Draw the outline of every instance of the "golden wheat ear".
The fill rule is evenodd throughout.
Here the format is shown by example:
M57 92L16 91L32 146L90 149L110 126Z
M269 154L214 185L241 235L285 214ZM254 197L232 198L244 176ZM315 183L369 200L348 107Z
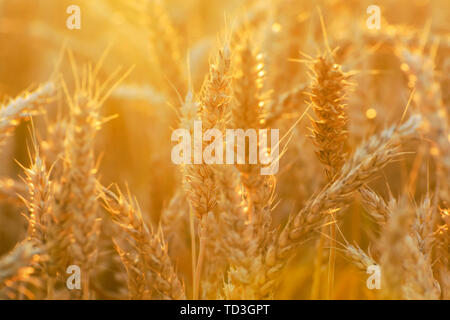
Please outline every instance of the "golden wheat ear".
M126 236L116 238L116 244L125 266L128 271L130 293L139 293L140 296L133 298L147 298L143 293L153 291L158 294L164 299L186 299L185 292L183 283L179 279L168 254L168 249L165 243L161 229L156 232L151 228L146 225L142 218L142 214L137 204L136 200L132 200L131 196L125 197L119 190L115 193L101 186L97 186L100 193L100 197L106 210L114 221L125 232ZM140 288L136 286L138 282L136 278L140 274L145 280L146 288ZM130 255L135 255L135 260L130 260L130 258L126 253L126 243L131 244L133 251Z
M29 117L42 111L42 107L46 105L53 98L56 91L56 84L53 82L49 82L40 86L36 89L32 91L26 91L15 98L4 104L0 105L0 146L11 133L14 128L19 124L21 120L29 118Z
M107 49L94 67L89 63L82 68L80 72L72 52L68 51L74 82L74 90L71 94L65 80L61 77L61 85L69 107L69 115L68 126L64 139L64 164L59 183L60 207L59 211L64 216L63 221L70 221L71 244L69 250L69 256L73 263L80 267L84 278L82 282L84 286L82 292L83 299L90 299L90 274L96 263L98 253L97 246L100 232L101 220L98 210L98 202L96 190L98 164L94 150L95 140L98 131L106 120L101 115L101 109L104 103L114 90L132 71L133 67L124 72L120 66L102 82L97 79L108 52Z
M317 194L313 195L300 212L291 216L275 241L267 249L264 261L268 275L266 290L272 290L276 286L278 277L288 260L292 258L297 247L316 236L318 230L326 224L331 211L335 213L336 209L347 205L356 191L375 176L377 172L401 154L398 149L402 139L413 139L422 121L422 117L415 114L402 124L391 126L362 144L356 150L351 158L346 161L336 179L328 184Z
M39 261L41 251L34 243L25 241L14 248L11 252L0 259L0 296L4 299L17 299L20 297L24 297L28 299L33 299L35 296L33 292L28 288L28 284L39 285L38 279L34 277L33 273L35 272L34 264Z

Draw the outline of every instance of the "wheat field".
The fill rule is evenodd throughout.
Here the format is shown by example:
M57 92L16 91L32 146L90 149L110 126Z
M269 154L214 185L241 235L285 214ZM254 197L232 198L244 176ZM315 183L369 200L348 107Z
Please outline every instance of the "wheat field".
M450 299L449 227L450 223L450 2L445 0L314 0L72 0L0 0L0 299ZM267 152L279 146L279 169L271 175L261 175L262 163L221 164L201 163L176 164L172 160L172 134L178 127L193 133L195 121L201 121L205 129L279 129L279 144L267 147Z

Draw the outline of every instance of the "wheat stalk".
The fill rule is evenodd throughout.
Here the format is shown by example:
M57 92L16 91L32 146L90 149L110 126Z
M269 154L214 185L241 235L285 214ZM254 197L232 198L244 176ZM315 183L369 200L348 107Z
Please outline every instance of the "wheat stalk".
M316 155L321 163L324 165L328 181L332 181L344 162L346 157L345 148L348 134L347 129L348 116L347 115L347 107L345 103L347 80L350 76L343 72L340 65L336 64L332 53L327 53L320 56L311 63L310 69L312 73L313 81L311 92L311 101L317 120L311 120L312 126L311 130L312 138L317 150ZM328 296L330 299L334 286L335 250L332 245L329 254L328 279ZM335 239L336 228L333 215L330 218L329 232L331 244ZM321 239L318 244L319 246L318 253L316 258L318 267L315 271L320 273L322 253L321 245L325 242ZM315 276L316 281L313 285L313 291L318 285L319 275ZM326 231L324 226L324 233L321 237L325 237Z

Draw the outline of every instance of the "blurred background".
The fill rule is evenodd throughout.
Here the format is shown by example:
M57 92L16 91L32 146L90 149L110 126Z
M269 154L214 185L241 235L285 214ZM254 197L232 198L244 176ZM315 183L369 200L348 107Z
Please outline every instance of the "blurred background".
M448 99L448 80L450 40L450 0L399 0L395 1L323 0L314 1L288 0L168 0L162 1L140 0L0 0L0 101L5 101L48 80L57 69L71 86L73 78L70 63L64 50L72 50L78 65L97 62L105 51L109 50L99 76L104 79L120 66L125 70L135 66L131 73L112 94L101 111L104 116L118 116L103 126L97 140L97 155L101 158L99 176L105 185L115 182L122 186L128 185L146 213L147 221L156 225L163 210L177 191L181 189L179 168L170 161L170 132L177 125L175 108L186 93L188 76L192 77L194 89L198 91L208 71L209 61L216 52L219 42L235 28L248 23L258 26L257 38L264 53L268 87L274 99L301 84L308 86L310 81L305 65L294 60L303 58L300 52L313 56L325 49L317 7L322 12L331 48L339 47L336 58L346 71L358 70L352 80L355 84L348 95L350 136L349 151L353 150L364 138L399 120L410 94L407 77L400 67L402 62L395 53L395 43L399 36L407 46L424 46L426 51L437 45L435 64L444 99ZM290 213L298 211L306 200L324 184L325 177L315 157L311 141L306 137L308 121L302 121L281 163L276 192L279 203L273 211L274 224L283 224ZM304 247L298 257L289 266L277 298L287 299L310 298L315 244ZM28 165L29 123L22 123L8 140L0 155L0 177L17 180L22 171L17 162ZM0 254L4 254L23 238L27 222L21 215L21 204L2 201L0 205ZM335 298L347 299L375 297L365 286L366 275L354 268L342 257L337 257ZM373 222L361 216L362 206L356 201L348 210L342 229L348 241L357 241L364 248L368 243ZM408 177L414 156L405 156L404 160L388 166L384 171L384 177L374 181L373 186L382 196L387 196L386 182L394 194L399 193ZM50 139L58 117L64 116L64 99L58 97L47 109L45 115L34 119L40 140ZM181 273L190 275L189 246L185 244L178 248L171 248L177 266ZM368 30L366 8L371 4L381 6L381 30ZM81 8L81 30L69 30L65 23L70 15L65 11L72 4ZM279 123L284 128L289 128L306 107L304 96ZM416 192L418 197L426 191L426 164L418 176ZM188 243L188 231L183 228L181 237Z

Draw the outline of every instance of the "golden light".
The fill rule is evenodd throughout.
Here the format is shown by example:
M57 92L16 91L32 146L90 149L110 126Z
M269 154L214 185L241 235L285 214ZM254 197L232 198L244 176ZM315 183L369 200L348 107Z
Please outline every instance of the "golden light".
M410 69L411 68L407 65L409 64L403 63L402 63L400 67L401 70L405 72L408 72Z
M430 150L430 154L433 156L437 156L441 153L440 152L438 148L433 146Z
M274 33L278 33L280 32L282 28L281 24L277 23L273 23L272 26L272 30Z
M377 113L375 109L371 108L367 110L366 113L366 117L369 119L374 119L377 115Z

